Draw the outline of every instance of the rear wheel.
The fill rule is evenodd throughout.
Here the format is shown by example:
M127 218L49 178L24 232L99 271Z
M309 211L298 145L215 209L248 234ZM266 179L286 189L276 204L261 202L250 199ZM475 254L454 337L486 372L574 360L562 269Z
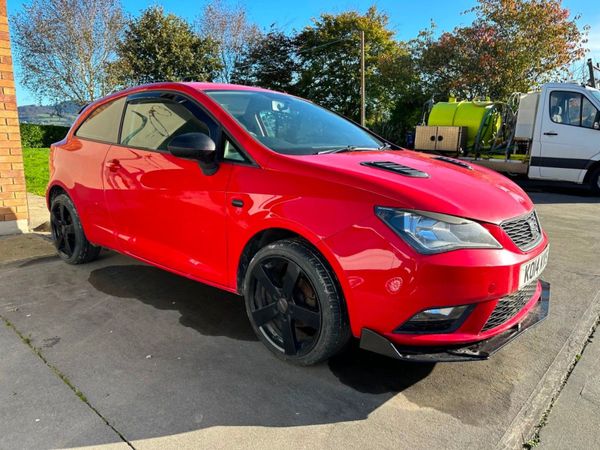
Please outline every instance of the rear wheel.
M94 245L89 242L85 235L78 215L74 205L69 197L65 194L60 194L53 198L51 206L51 231L55 246L61 259L70 264L80 264L90 262L97 258L100 252L100 247Z
M600 167L595 169L595 171L591 174L590 179L590 186L593 193L597 195L600 195Z
M349 339L350 332L342 295L330 270L320 255L311 247L300 240L290 239L275 242L258 251L250 263L247 271L244 288L246 308L251 324L260 340L280 359L303 365L311 365L327 359L339 351Z

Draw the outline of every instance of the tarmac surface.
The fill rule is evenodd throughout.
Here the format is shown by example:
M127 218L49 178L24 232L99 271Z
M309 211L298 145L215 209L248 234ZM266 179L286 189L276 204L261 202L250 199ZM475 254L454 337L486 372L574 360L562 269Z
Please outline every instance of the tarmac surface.
M105 251L97 262L71 267L57 259L47 241L34 254L0 264L0 448L46 448L108 445L117 448L248 448L278 447L297 448L520 448L529 438L600 315L600 200L581 192L530 192L551 242L550 261L542 278L551 283L550 317L484 362L418 365L399 362L351 347L346 352L317 367L297 368L273 358L253 336L241 298ZM9 247L1 238L0 255Z

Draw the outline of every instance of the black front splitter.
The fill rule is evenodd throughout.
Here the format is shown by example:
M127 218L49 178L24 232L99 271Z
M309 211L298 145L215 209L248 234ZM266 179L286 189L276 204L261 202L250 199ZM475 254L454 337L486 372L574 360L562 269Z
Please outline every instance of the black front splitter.
M396 359L407 361L427 363L446 362L458 362L482 360L486 360L492 355L514 339L546 318L549 312L550 284L541 280L542 292L539 300L523 320L504 332L489 339L472 344L450 347L401 347L394 344L383 336L369 329L363 329L360 340L360 348L377 353Z

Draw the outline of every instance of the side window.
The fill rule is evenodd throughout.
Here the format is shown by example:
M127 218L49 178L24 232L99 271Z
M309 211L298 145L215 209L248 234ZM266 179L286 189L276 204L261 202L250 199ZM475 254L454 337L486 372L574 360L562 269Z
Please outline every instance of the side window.
M582 95L574 92L560 91L552 91L550 98L550 117L553 122L569 125L580 126L581 122L581 117Z
M224 149L223 158L224 160L240 162L247 162L246 158L230 140L225 138L224 143Z
M582 117L581 126L587 128L600 129L600 114L598 110L591 102L587 97L583 97L582 110Z
M172 98L161 97L141 98L128 102L125 113L121 135L120 145L144 148L152 150L166 150L170 140L179 135L192 132L204 133L216 141L218 126L201 109L185 98L169 96Z
M117 143L119 130L123 108L125 103L125 97L97 107L91 113L79 127L75 133L76 137L85 138L112 143Z

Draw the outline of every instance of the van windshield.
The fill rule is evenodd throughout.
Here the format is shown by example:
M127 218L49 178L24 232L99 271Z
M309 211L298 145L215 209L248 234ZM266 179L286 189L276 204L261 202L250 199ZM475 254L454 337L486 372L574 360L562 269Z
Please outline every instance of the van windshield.
M600 101L600 90L590 90L592 96L596 98L596 100Z
M338 149L371 149L376 150L383 147L384 143L353 123L331 112L312 103L298 98L283 94L260 91L209 90L205 92L241 124L251 135L268 148L280 153L296 155L316 154Z

